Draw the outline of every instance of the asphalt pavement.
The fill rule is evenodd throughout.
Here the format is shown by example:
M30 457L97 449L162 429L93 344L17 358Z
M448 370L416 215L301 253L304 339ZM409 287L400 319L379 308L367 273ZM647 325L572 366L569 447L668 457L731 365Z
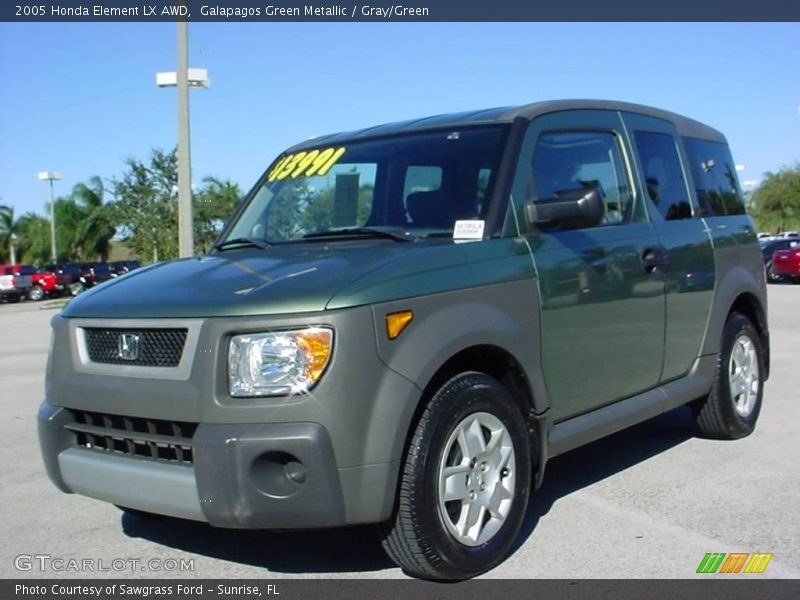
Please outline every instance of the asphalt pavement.
M772 369L757 430L750 437L732 442L695 438L690 412L684 407L550 461L543 486L534 494L518 544L507 560L484 578L697 578L696 569L707 552L759 552L775 554L761 577L800 578L800 392L800 285L776 285L769 288L769 316L772 340ZM3 466L0 490L0 578L33 577L113 577L394 578L406 576L386 558L371 526L312 532L273 532L222 530L191 522L126 515L110 504L59 492L46 478L39 452L35 416L44 393L44 375L50 334L48 321L58 310L31 302L0 305L0 462Z

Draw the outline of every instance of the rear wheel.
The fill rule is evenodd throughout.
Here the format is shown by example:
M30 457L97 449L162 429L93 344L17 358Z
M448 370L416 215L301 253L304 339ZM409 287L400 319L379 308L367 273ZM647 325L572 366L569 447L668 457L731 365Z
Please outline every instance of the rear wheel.
M69 285L69 291L72 296L76 296L83 292L85 288L84 284L81 282L76 282Z
M428 404L414 432L402 472L395 513L383 530L383 545L390 557L409 574L427 579L465 579L490 569L500 562L510 549L519 531L530 494L531 476L530 438L521 412L505 387L494 379L481 373L467 372L452 378L439 389Z
M772 261L771 260L766 263L765 267L767 276L767 281L771 283L778 283L784 280L784 277L774 272Z
M33 301L39 301L43 299L45 295L43 289L38 285L33 285L28 293L28 298Z
M749 319L740 313L733 313L728 318L723 331L721 350L717 360L717 364L713 386L708 396L695 405L698 427L704 436L717 439L735 439L749 435L753 431L760 412L763 393L764 373L763 350L759 334Z

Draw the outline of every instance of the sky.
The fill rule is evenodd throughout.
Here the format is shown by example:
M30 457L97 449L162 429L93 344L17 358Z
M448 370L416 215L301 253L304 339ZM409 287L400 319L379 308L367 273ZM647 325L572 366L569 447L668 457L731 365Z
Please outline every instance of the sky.
M800 162L800 24L740 23L627 24L477 23L343 23L192 23L189 27L189 67L208 68L211 89L190 91L193 184L208 176L232 180L246 192L281 149L312 136L434 114L567 98L599 98L642 103L684 114L721 130L728 138L743 182L757 182L764 173ZM127 158L147 159L153 148L171 149L177 142L177 90L157 88L154 73L176 69L176 25L171 23L59 23L35 24L1 23L0 28L0 203L14 206L17 215L32 211L44 214L50 188L36 178L39 171L61 171L64 180L54 182L57 197L96 174L106 181L122 176Z

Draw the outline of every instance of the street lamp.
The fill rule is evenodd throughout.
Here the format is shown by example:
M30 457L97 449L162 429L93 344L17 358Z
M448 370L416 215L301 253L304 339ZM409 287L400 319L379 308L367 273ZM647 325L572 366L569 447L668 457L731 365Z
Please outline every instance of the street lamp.
M188 23L180 20L177 24L177 57L178 67L177 72L161 72L156 74L156 82L159 87L170 87L177 86L178 90L178 206L179 228L179 257L188 257L194 255L191 178L189 108L189 87L207 89L210 83L206 69L188 68Z
M43 171L38 173L38 179L42 181L49 181L50 189L50 223L51 245L51 257L54 264L57 260L55 226L55 221L54 190L53 181L62 179L63 175L58 172Z

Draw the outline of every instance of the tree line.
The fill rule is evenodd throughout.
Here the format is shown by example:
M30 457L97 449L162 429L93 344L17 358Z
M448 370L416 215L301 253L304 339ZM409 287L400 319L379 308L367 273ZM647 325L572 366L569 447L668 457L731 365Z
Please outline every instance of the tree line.
M800 231L800 161L791 167L786 167L774 173L768 172L764 174L762 182L753 192L750 199L750 211L758 224L759 230L776 233L787 231Z
M177 153L155 149L146 161L131 158L126 160L123 174L104 183L99 176L73 187L69 195L55 199L55 213L58 262L81 262L108 259L113 238L122 240L136 257L146 263L178 257L177 212ZM763 181L749 196L749 208L761 231L777 232L800 229L800 162L776 172L765 173ZM0 204L0 263L21 262L40 264L50 262L50 225L47 217L31 212L16 216L13 207ZM236 183L207 176L193 194L195 253L207 252L238 203L242 192ZM307 202L276 208L271 234L278 239L291 238L295 228L315 217L331 218L332 194L315 195L307 191ZM358 192L358 213L368 210L372 190L362 185Z
M125 170L120 177L105 181L96 176L74 186L68 195L56 199L54 203L58 262L108 261L113 240L121 240L138 259L148 263L178 257L177 153L154 149L147 160L130 158L125 161ZM0 263L17 262L39 264L51 262L49 202L46 217L31 211L17 217L13 208L0 203ZM195 253L204 253L208 251L242 195L237 184L213 177L206 177L193 193Z

